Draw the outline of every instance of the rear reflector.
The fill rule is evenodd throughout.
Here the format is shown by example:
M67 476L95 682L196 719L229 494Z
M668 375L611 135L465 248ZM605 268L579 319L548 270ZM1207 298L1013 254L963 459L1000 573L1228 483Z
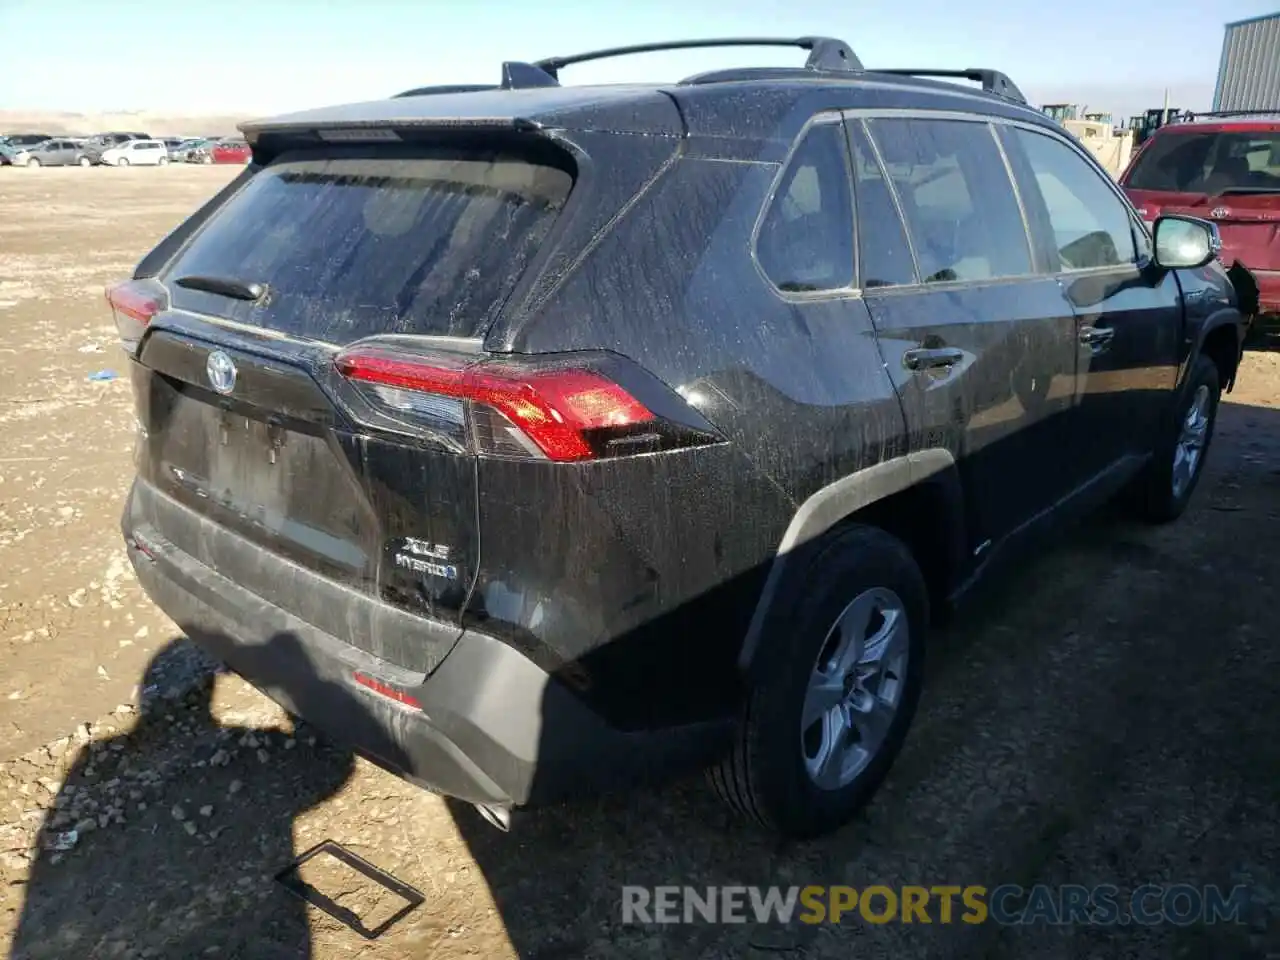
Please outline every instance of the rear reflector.
M353 677L357 683L381 695L405 705L417 708L421 706L418 700L407 693L363 673L357 671L353 673Z
M570 367L522 370L514 364L415 356L376 346L356 347L337 356L336 369L349 380L372 387L372 397L382 406L403 413L429 415L462 428L470 419L470 443L482 454L545 459L561 462L585 460L598 455L593 439L657 422L657 417L627 391L596 371Z
M168 307L168 293L165 287L156 280L127 280L106 289L106 298L113 311L116 324L123 346L130 352L134 351L147 326L156 315Z

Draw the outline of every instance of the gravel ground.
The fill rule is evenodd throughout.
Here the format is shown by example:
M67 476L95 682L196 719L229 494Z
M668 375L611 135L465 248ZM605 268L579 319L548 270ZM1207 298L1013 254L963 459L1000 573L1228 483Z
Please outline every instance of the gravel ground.
M122 561L116 529L132 443L128 389L122 381L89 382L88 374L120 364L100 289L231 173L215 168L168 170L0 171L0 316L9 332L0 359L0 723L0 957L345 957L728 958L732 957L1259 958L1280 956L1280 656L1275 609L1280 557L1280 353L1252 353L1222 413L1207 472L1188 516L1166 529L1140 528L1109 512L1088 523L1005 585L960 625L935 638L925 698L908 746L882 792L857 823L824 842L785 845L730 821L699 781L524 815L505 836L469 810L420 791L316 739L239 679L215 672L145 600ZM1114 884L1122 890L1180 882L1251 888L1242 923L1064 928L950 924L802 926L624 925L619 912L620 887L629 884ZM421 891L426 902L373 941L291 896L272 878L294 855L332 838ZM303 876L369 928L395 913L401 902L333 862L314 862Z

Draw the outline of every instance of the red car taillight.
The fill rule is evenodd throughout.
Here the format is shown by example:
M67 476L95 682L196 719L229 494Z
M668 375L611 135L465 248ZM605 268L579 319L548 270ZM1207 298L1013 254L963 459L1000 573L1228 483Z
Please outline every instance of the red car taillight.
M395 419L429 423L433 433L446 436L461 448L481 455L569 462L717 441L717 436L660 418L623 387L598 371L584 366L527 366L520 362L459 355L419 355L367 344L346 350L334 360L337 371L360 388L366 399L379 411Z
M107 288L106 298L113 311L115 322L124 348L131 353L135 352L138 344L147 326L156 315L168 307L168 293L165 287L156 280L128 280Z

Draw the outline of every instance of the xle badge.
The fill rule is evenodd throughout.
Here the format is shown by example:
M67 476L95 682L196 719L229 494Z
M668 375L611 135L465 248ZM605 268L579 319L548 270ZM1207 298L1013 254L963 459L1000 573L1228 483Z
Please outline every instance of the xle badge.
M447 562L450 555L450 548L443 544L434 544L415 538L406 538L400 551L394 555L394 562L396 566L421 574L453 580L458 578L457 566Z

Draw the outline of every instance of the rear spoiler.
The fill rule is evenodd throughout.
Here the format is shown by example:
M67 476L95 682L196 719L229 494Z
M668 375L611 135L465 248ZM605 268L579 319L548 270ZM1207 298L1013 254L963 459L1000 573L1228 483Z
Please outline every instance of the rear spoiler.
M248 142L253 146L263 134L313 134L316 139L326 142L361 142L394 141L401 138L393 130L458 130L526 132L542 130L542 124L534 120L518 116L389 116L372 119L347 120L327 110L324 115L313 119L290 119L249 121L238 126Z

